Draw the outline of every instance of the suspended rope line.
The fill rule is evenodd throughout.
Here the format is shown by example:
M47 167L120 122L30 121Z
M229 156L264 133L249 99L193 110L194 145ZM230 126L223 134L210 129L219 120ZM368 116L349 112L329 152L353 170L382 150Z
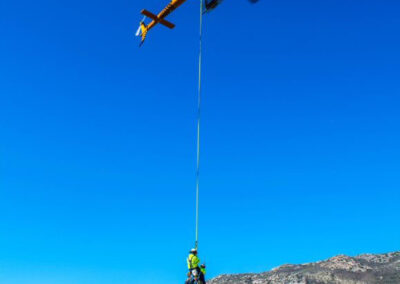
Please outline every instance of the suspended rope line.
M197 155L196 178L196 230L195 237L196 235L195 245L196 249L198 248L199 232L199 193L200 171L200 133L201 111L201 97L202 87L201 83L202 75L202 46L203 12L203 0L200 0L200 19L199 42L199 65L198 76L199 74L198 81L198 102L197 125Z

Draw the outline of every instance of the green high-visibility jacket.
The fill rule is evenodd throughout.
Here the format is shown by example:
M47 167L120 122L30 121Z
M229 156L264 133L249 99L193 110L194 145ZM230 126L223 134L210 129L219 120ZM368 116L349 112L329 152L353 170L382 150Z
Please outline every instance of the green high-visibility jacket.
M194 254L190 254L187 259L188 269L190 270L198 267L200 263L200 259L195 255Z
M200 269L204 276L205 274L206 276L206 268L202 268L202 266Z

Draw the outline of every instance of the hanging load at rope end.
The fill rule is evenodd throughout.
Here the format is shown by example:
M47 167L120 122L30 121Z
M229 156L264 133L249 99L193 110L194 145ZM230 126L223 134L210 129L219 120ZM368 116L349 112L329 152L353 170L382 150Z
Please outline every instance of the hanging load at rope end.
M190 250L189 255L187 259L188 270L187 277L188 277L185 283L186 284L205 284L206 282L205 280L206 268L205 264L200 265L200 260L198 256L198 252L197 247Z

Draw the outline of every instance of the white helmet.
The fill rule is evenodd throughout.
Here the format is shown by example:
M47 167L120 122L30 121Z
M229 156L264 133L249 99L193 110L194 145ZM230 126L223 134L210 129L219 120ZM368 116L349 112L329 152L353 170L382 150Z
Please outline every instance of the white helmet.
M194 248L189 251L192 253L194 253L198 251L196 250L198 249Z

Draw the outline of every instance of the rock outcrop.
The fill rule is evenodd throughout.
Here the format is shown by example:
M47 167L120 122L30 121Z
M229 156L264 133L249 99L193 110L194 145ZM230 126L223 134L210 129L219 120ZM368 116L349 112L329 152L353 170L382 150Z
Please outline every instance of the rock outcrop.
M284 265L265 273L253 274L221 275L206 283L213 284L379 284L400 284L400 252L381 254L376 255L370 254L366 254L353 257L342 255L337 256L324 261L299 265Z

